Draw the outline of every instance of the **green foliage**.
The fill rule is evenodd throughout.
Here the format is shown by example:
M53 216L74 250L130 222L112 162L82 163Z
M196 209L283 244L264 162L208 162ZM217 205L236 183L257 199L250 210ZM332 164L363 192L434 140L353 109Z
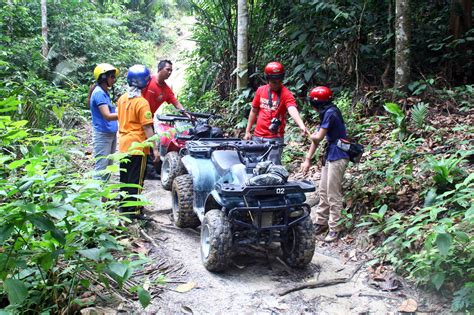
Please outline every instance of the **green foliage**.
M462 289L458 290L454 295L454 299L452 305L452 310L456 312L473 309L474 305L474 282L469 282L464 285Z
M360 166L360 176L352 182L348 195L350 199L357 201L353 208L364 211L363 205L369 200L372 207L356 226L362 228L368 227L369 234L381 241L381 246L376 249L379 260L391 263L394 267L419 283L429 285L438 290L446 290L451 287L458 290L453 301L453 310L468 309L472 293L467 284L473 282L474 250L474 207L472 206L474 198L474 174L467 172L468 162L464 160L471 152L448 153L440 158L417 153L425 141L411 136L402 142L386 141L383 146L372 152ZM401 201L411 195L405 190L411 187L423 187L424 202L412 211ZM394 107L390 111L401 116L401 112Z
M92 80L92 71L97 63L108 62L120 68L122 74L130 64L149 62L148 57L153 48L148 42L140 41L142 35L133 33L140 31L133 28L136 24L134 20L145 21L148 27L144 34L155 34L161 36L157 29L159 25L153 24L135 11L128 11L120 4L106 5L102 13L92 2L78 2L58 1L48 2L48 27L49 53L46 57L41 56L40 3L20 0L3 5L0 14L0 47L3 52L0 56L0 100L16 94L21 103L16 117L26 119L35 127L45 127L52 124L66 128L70 128L80 121L88 109L86 102L89 84ZM151 40L157 42L156 38Z
M405 114L396 103L386 103L384 106L385 110L391 114L391 117L394 123L395 123L397 127L398 128L393 131L393 134L398 134L398 136L401 141L405 138L407 130L406 127L406 118Z
M425 120L428 113L428 104L421 102L420 102L413 107L411 111L411 119L417 128L422 129L424 128Z
M27 121L14 121L8 116L0 116L0 145L3 149L0 158L2 165L0 169L0 220L2 224L0 230L0 279L3 283L2 292L8 297L9 305L4 310L10 312L17 311L39 313L43 311L58 313L71 308L80 294L87 289L89 280L83 277L84 272L92 272L92 280L101 282L105 286L110 285L106 273L120 284L127 280L136 268L140 268L139 261L132 263L133 256L127 257L127 253L117 240L126 231L121 223L123 219L114 209L118 208L115 199L119 194L115 191L122 186L115 184L103 184L79 173L78 168L74 161L81 157L80 152L73 145L76 139L57 130L39 132L25 128ZM13 108L15 100L10 103L3 103L2 109ZM146 293L142 292L138 294L145 307L146 301ZM116 261L119 256L125 257L120 262ZM101 198L110 200L102 203Z
M443 190L443 191L454 186L465 174L459 166L460 162L461 164L468 153L467 152L463 152L460 157L456 155L446 158L437 159L433 157L428 157L427 160L428 164L427 165L428 169L434 172L433 178L439 189Z
M427 91L435 82L435 80L433 79L429 79L427 80L415 81L408 84L408 88L412 95L419 95Z

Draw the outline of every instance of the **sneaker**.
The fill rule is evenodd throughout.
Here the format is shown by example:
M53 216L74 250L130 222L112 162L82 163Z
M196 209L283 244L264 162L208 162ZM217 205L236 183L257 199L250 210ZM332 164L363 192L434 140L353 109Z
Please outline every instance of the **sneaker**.
M338 239L339 235L339 233L340 232L330 231L327 235L324 240L326 242L332 242Z
M322 234L324 232L328 229L328 226L326 225L315 224L314 232L316 236L317 235Z

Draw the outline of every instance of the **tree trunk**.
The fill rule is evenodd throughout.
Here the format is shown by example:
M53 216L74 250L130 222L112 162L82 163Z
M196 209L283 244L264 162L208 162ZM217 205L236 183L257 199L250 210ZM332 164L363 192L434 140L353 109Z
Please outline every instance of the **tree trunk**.
M41 0L41 17L42 35L43 39L42 52L43 57L46 57L48 54L48 37L47 16L47 0Z
M393 53L389 53L391 54L388 54L385 68L381 78L383 86L385 89L390 87L391 85L392 87L390 77L391 70L393 66L392 63ZM388 14L387 21L388 33L393 33L393 21L394 23L393 14L393 8L392 1L394 0L389 0L388 3ZM393 49L393 39L391 39L389 44L389 48Z
M449 20L451 33L457 40L466 32L471 29L472 25L472 0L452 0L451 6L450 21Z
M238 13L237 36L237 88L238 90L246 88L248 83L248 15L247 0L238 0Z
M412 30L410 11L410 0L396 0L395 17L395 67L394 88L404 88L410 81L410 60L411 28Z

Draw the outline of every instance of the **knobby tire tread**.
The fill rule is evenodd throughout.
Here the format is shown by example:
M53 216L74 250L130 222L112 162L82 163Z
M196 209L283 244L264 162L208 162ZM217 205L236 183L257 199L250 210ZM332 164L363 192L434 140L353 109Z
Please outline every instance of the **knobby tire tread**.
M169 166L168 176L167 178L164 176L165 172L161 171L161 183L163 188L169 192L172 188L173 182L175 178L186 173L186 170L177 151L167 153L163 162L162 167L165 167L167 163Z
M230 222L223 212L219 210L211 210L205 214L202 226L209 225L210 243L211 247L210 252L207 258L202 255L203 264L207 270L217 272L225 270L229 263L232 251L232 235Z
M194 228L200 225L199 217L194 213L193 208L193 182L191 174L186 174L176 177L173 182L172 191L173 198L177 198L177 207L173 209L173 216L175 221L175 225L182 228Z

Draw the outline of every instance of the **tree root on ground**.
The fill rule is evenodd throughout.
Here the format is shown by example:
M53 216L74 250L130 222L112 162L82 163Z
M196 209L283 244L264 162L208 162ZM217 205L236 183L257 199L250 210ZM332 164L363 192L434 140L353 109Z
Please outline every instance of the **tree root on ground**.
M292 292L299 291L299 290L316 288L330 286L349 282L365 263L365 260L364 262L358 265L352 272L349 277L345 278L338 278L330 280L320 281L313 281L299 285L279 293L280 296L283 296Z

